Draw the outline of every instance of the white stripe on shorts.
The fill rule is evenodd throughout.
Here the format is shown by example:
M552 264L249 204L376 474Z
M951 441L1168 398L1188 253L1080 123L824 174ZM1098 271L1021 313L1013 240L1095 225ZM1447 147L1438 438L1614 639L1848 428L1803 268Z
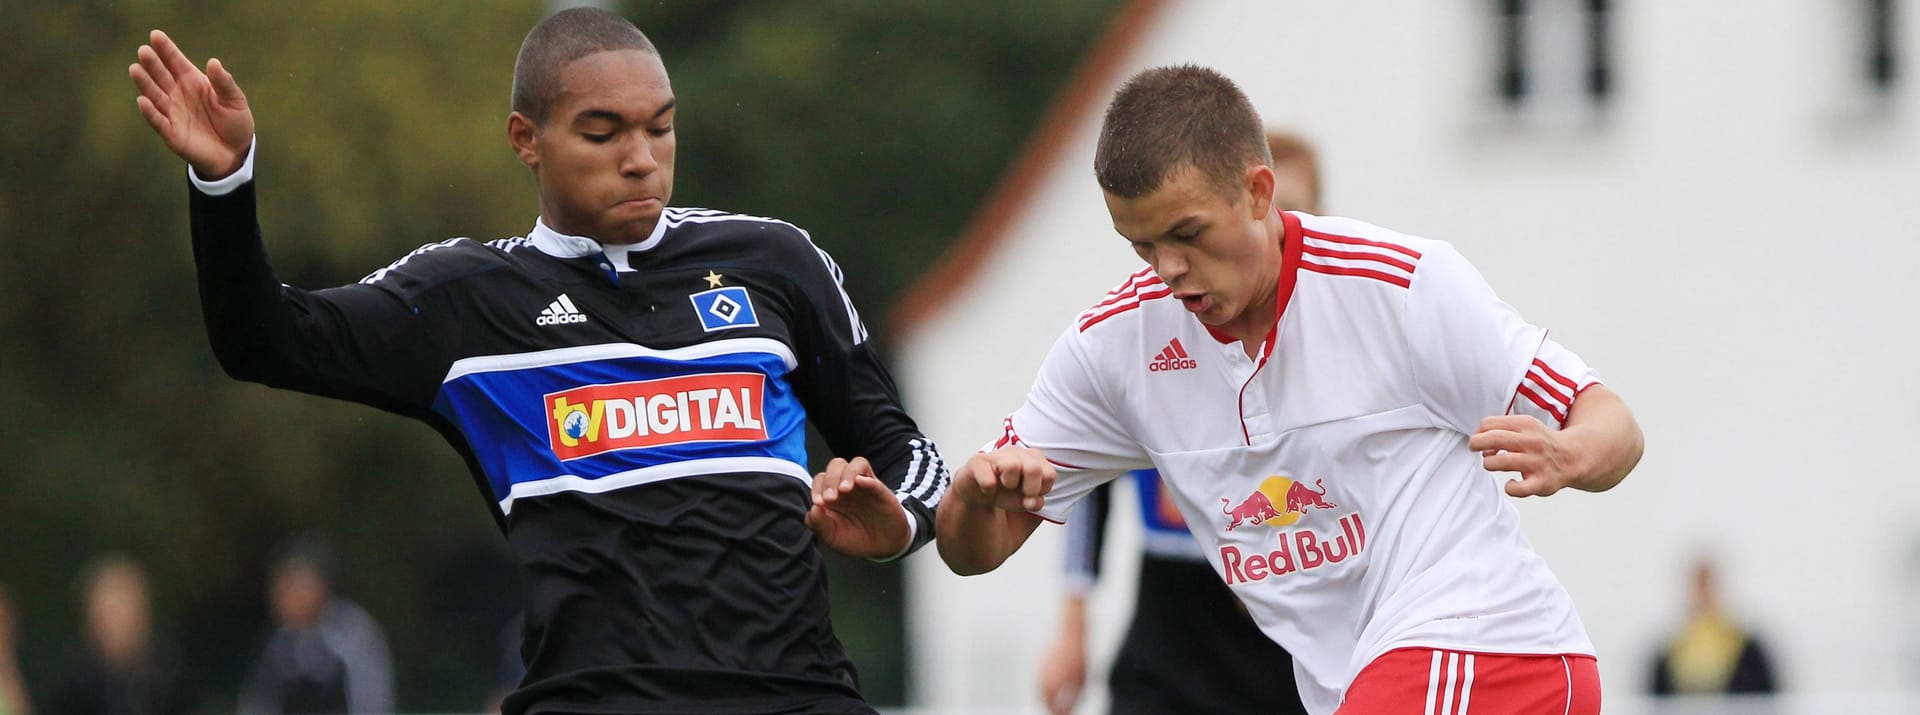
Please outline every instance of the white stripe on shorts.
M1430 667L1429 684L1426 699L1425 715L1434 715L1438 688L1442 654L1440 650L1434 650Z

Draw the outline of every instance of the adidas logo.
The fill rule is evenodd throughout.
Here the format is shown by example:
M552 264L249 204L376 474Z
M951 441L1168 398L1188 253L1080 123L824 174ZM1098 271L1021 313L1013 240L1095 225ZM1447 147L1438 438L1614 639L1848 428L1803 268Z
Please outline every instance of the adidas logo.
M568 296L563 293L547 306L536 319L536 325L547 326L588 322L588 317L578 310Z
M1149 363L1149 372L1160 372L1193 369L1197 367L1197 362L1190 357L1176 337Z

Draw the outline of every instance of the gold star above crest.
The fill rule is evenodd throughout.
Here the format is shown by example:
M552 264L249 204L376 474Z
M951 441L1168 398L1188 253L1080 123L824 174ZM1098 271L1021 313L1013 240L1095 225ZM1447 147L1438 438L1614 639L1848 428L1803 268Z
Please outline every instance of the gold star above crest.
M704 278L709 283L709 287L715 288L720 287L724 277L711 270Z

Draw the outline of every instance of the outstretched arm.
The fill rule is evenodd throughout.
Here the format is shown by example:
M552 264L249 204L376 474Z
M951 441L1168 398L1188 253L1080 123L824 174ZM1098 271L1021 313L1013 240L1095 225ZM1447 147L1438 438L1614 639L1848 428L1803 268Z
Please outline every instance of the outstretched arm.
M1012 446L974 455L955 473L949 496L937 509L937 544L942 558L957 575L974 575L994 570L1023 545L1042 519L1033 513L1041 509L1057 475L1054 468L1037 449Z
M1525 415L1506 415L1486 418L1469 441L1469 447L1482 452L1487 470L1519 472L1522 478L1506 483L1506 492L1514 497L1547 496L1567 487L1593 492L1606 491L1621 482L1638 463L1644 448L1642 430L1622 399L1603 385L1593 384L1577 394L1561 430L1549 430L1539 419Z
M217 58L202 73L164 32L154 30L128 71L140 94L135 100L144 118L169 149L190 165L194 187L189 199L195 265L209 341L223 369L238 379L360 402L406 415L423 416L446 366L424 341L419 312L400 298L401 278L391 275L380 285L363 284L312 292L283 286L269 263L257 220L252 178L255 123L243 91ZM423 269L416 260L408 270Z

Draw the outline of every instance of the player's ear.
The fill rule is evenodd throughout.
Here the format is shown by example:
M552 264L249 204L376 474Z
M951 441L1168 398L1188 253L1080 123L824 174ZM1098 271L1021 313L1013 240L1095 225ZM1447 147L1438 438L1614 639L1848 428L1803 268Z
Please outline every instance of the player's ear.
M516 111L511 113L507 122L507 132L509 143L522 163L530 169L537 169L539 164L539 151L538 147L539 129L535 122L524 114Z
M1275 195L1276 179L1272 168L1264 164L1254 164L1249 166L1245 173L1244 182L1248 204L1249 218L1256 221L1264 220L1272 210Z

